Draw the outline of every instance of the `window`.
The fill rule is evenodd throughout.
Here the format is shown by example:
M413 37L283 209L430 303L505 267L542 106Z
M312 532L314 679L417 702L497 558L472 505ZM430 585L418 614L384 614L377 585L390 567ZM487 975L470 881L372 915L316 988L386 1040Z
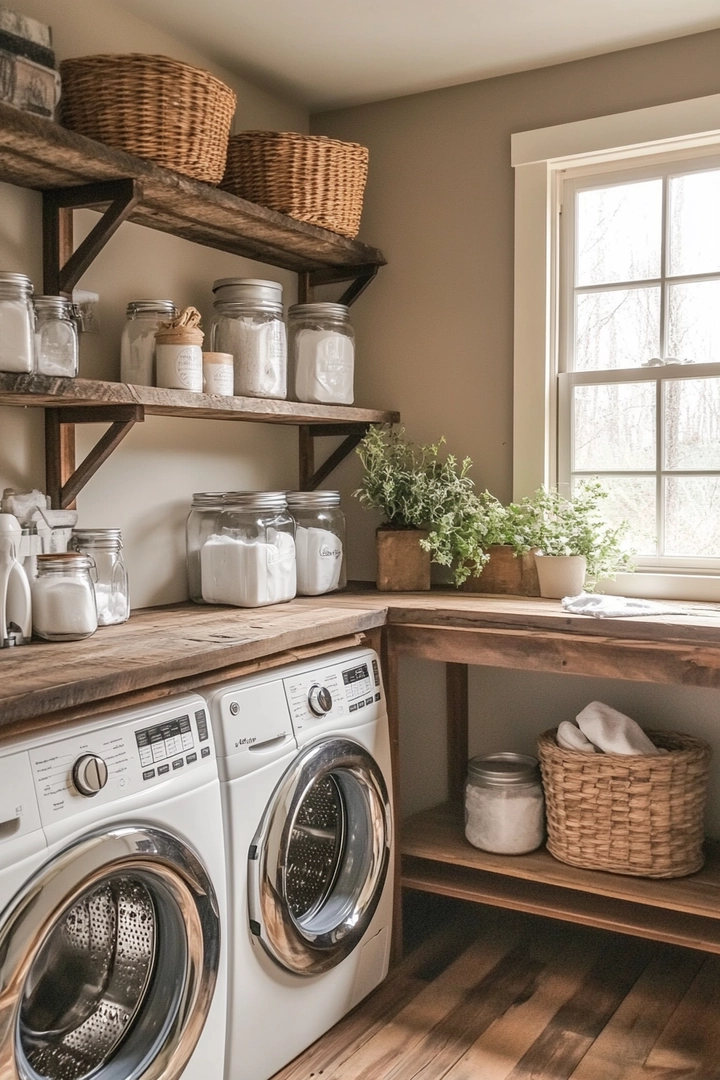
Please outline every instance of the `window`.
M514 495L520 498L545 482L568 494L584 476L600 476L609 490L608 517L629 519L640 573L622 576L613 591L639 595L720 600L720 96L513 135L513 163L516 169L515 418Z

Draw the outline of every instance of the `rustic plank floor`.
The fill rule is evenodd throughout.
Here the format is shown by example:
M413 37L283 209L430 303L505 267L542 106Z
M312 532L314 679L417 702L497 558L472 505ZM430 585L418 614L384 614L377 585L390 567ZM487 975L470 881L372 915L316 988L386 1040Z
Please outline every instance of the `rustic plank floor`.
M274 1080L686 1080L720 1080L720 956L510 912L410 893L406 922L411 949L383 984L340 1023L275 1076Z

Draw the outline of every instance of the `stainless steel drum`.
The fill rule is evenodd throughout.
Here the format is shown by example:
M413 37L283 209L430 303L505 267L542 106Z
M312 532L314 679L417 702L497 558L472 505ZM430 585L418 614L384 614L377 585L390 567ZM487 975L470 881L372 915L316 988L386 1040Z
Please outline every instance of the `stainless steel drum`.
M200 1034L211 1001L219 955L218 911L212 886L196 856L176 838L161 830L131 825L93 834L65 851L31 880L0 922L0 1079L8 1080L104 1080L174 1078L183 1070Z
M391 844L391 813L386 785L377 763L361 745L347 738L329 737L307 746L294 760L276 788L250 848L248 894L250 927L274 961L301 976L321 973L341 962L364 937L380 899L387 874Z

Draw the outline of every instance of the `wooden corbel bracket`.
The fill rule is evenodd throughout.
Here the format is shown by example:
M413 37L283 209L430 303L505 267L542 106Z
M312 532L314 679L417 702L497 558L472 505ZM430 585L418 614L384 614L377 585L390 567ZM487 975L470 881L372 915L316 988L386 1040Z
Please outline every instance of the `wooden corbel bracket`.
M67 509L73 504L78 494L136 423L144 421L144 407L140 405L100 406L53 408L45 408L46 487L54 509ZM110 426L80 464L75 468L75 424L109 422Z
M308 491L315 490L330 473L356 448L371 425L364 423L349 423L326 425L319 424L311 425L299 425L299 490ZM314 439L323 436L345 436L343 441L316 470L315 468Z

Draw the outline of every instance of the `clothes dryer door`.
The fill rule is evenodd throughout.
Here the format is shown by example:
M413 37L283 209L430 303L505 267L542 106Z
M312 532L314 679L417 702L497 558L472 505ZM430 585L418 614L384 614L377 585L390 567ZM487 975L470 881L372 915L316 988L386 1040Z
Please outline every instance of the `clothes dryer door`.
M5 1080L157 1080L174 1080L181 1074L199 1038L212 999L219 961L219 915L213 886L196 855L177 838L163 830L132 824L95 831L62 851L28 882L0 916L0 1076Z
M382 772L370 754L358 743L343 737L326 737L303 748L276 787L251 846L248 867L248 892L250 927L271 957L284 968L301 975L316 975L340 963L364 937L379 902L386 879L390 855L392 819L389 798Z

